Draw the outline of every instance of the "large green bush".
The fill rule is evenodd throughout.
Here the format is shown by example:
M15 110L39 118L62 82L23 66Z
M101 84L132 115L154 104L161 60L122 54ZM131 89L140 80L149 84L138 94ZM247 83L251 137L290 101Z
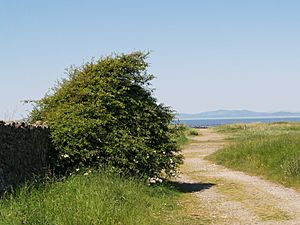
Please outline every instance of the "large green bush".
M105 57L97 61L90 62L78 68L70 68L69 77L61 82L53 89L52 93L47 95L42 99L36 102L35 108L31 113L30 118L31 122L41 120L47 123L50 128L54 149L51 156L52 167L55 173L63 173L70 172L79 167L85 167L96 166L100 164L108 164L130 175L140 175L150 177L160 176L162 174L169 175L173 173L182 160L175 138L177 134L176 127L170 125L174 115L170 108L158 103L154 97L150 85L153 75L148 74L147 69L148 65L146 61L148 54L140 52L136 52L129 54L124 54Z

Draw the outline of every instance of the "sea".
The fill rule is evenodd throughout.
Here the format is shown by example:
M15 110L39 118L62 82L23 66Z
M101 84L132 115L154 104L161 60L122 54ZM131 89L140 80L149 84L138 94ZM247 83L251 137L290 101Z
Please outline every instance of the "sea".
M188 119L182 119L174 120L173 122L177 124L179 123L181 124L185 124L191 127L212 127L229 124L242 123L256 123L260 122L263 123L284 122L300 122L300 117L267 117L261 118L255 117L257 118L208 118L202 119L204 118Z

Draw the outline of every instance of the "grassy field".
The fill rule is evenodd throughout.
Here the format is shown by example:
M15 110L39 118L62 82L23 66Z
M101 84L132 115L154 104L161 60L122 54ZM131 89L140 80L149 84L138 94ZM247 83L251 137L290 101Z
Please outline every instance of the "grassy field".
M88 175L81 174L75 175L63 181L54 181L44 185L20 188L14 194L7 195L0 200L0 225L9 225L30 224L34 225L41 224L45 225L49 224L69 225L80 224L98 224L113 225L120 224L124 225L159 224L180 224L184 219L181 215L180 207L177 204L180 196L179 191L167 186L162 186L151 187L139 180L127 179L121 177L116 174L101 170L93 172Z
M282 184L286 186L291 186L296 188L300 188L300 123L278 123L266 124L259 123L255 124L243 124L227 125L216 128L218 132L226 134L230 144L207 158L217 163L233 169L244 171L250 174L259 175L271 180Z

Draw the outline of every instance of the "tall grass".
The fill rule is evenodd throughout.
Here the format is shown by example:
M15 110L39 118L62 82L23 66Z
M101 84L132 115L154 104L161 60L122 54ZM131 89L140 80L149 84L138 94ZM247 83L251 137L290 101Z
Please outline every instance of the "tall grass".
M291 186L300 188L300 123L274 123L272 124L257 124L245 125L241 124L224 126L217 128L219 132L227 134L229 141L230 139L232 143L207 158L211 160L231 168L247 172L251 174L261 175L271 180L278 182L287 186Z
M69 225L96 224L113 225L120 224L124 225L161 224L170 224L172 220L176 217L177 209L176 203L178 192L168 187L162 186L150 187L141 181L133 179L125 179L116 174L102 170L98 170L87 175L82 174L74 175L64 180L59 180L53 181L45 185L19 188L14 194L9 194L0 199L0 225L14 225L25 224L34 225L41 224L45 225L49 224Z

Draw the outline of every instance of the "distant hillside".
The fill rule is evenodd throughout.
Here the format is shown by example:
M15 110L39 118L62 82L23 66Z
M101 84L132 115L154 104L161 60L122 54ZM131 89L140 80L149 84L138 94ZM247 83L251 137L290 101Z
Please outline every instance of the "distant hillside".
M217 110L215 111L211 111L193 114L180 113L178 117L181 119L205 118L236 118L255 117L300 117L300 113L282 112L266 113L268 112L258 112L246 110Z

